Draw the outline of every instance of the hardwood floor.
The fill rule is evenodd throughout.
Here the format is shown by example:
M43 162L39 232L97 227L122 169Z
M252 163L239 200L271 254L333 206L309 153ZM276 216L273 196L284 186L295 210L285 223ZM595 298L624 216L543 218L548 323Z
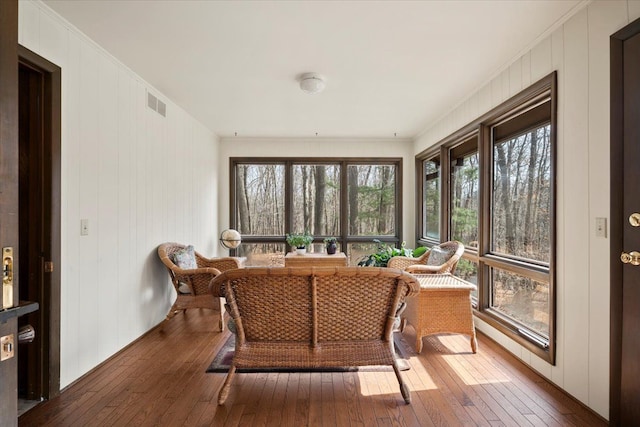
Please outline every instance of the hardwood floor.
M402 373L412 392L412 403L405 406L393 371L329 373L279 373L237 374L225 406L217 406L217 393L226 374L204 372L230 332L215 333L217 323L212 312L192 309L167 321L64 390L59 397L42 403L19 418L19 426L211 426L389 426L450 426L469 425L492 426L601 426L605 422L524 365L484 335L480 334L478 354L471 354L467 337L459 335L447 335L425 338L423 352L419 356L407 343L414 343L413 329L407 326L402 351L407 356L411 369Z

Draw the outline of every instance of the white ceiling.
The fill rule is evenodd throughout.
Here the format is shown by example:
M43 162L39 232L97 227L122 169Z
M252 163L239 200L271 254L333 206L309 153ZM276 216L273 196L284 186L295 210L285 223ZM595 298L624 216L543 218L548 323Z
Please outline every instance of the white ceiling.
M328 137L413 137L485 83L526 48L584 4L584 0L410 1L258 1L44 0L48 5L221 137L237 134L244 137L304 137L316 135ZM317 72L327 77L327 88L322 94L309 95L299 89L296 77L303 72Z

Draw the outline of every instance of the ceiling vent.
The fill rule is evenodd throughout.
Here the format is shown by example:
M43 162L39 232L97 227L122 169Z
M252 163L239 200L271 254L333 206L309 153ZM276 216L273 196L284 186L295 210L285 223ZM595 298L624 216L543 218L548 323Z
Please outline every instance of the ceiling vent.
M147 90L147 104L149 108L155 111L159 114L164 117L166 117L166 104L160 100L155 96L149 92Z

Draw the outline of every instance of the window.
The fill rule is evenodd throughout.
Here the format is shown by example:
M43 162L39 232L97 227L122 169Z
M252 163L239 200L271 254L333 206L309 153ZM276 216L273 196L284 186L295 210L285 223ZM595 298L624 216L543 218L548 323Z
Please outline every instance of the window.
M461 241L465 246L477 249L478 241L479 191L479 163L477 135L476 135L450 150L449 156L451 160L450 196L451 204L450 230L451 240Z
M340 217L339 213L340 203L340 166L333 164L295 164L293 168L293 193L297 196L292 198L293 208L293 230L302 231L307 230L314 235L334 236L340 234Z
M247 257L247 265L283 265L286 249L285 234L307 232L315 237L312 251L323 251L323 237L336 236L342 251L346 252L351 265L355 265L361 257L375 250L374 238L397 246L400 240L401 218L400 206L401 168L401 159L280 159L268 158L238 159L232 158L231 226L241 231L243 242L234 254Z
M417 167L424 179L420 180L422 200L418 203L422 210L419 241L424 244L433 244L434 215L440 211L447 220L439 226L440 241L459 240L465 244L465 252L454 274L478 285L478 290L473 296L476 315L551 363L555 363L555 296L554 292L555 250L555 99L556 77L553 73L443 141L437 147L417 156ZM438 174L450 178L435 185L426 177L437 170Z
M237 208L236 227L242 235L278 235L283 233L285 228L285 217L282 211L284 204L284 166L280 164L242 164L237 166L236 193Z
M550 316L551 312L549 268L552 255L551 247L553 223L552 200L553 191L552 180L551 105L550 97L545 95L537 104L527 106L525 111L516 113L489 127L491 138L491 186L490 190L491 210L490 244L488 253L493 256L489 277L489 309L508 319L518 331L546 346L550 337ZM514 265L522 270L516 272Z
M396 216L395 211L396 205L395 166L391 165L351 165L347 166L348 172L348 202L349 236L392 236L396 234L395 223Z
M439 241L440 235L440 190L441 186L440 179L440 161L439 156L422 161L422 172L424 177L422 195L422 237L429 240Z

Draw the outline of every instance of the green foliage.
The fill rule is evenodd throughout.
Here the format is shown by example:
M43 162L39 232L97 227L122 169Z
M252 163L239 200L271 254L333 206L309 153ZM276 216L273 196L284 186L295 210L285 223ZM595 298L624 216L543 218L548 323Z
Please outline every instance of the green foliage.
M424 246L422 246L413 250L412 256L417 258L421 256L425 253L427 252L428 248Z
M395 256L412 256L413 250L405 247L405 242L402 243L401 248L397 248L389 245L374 238L374 242L378 244L377 251L363 258L358 262L358 266L363 266L386 267L389 259Z
M313 237L307 233L302 234L286 234L286 240L289 245L295 248L303 248L308 246L312 243Z

